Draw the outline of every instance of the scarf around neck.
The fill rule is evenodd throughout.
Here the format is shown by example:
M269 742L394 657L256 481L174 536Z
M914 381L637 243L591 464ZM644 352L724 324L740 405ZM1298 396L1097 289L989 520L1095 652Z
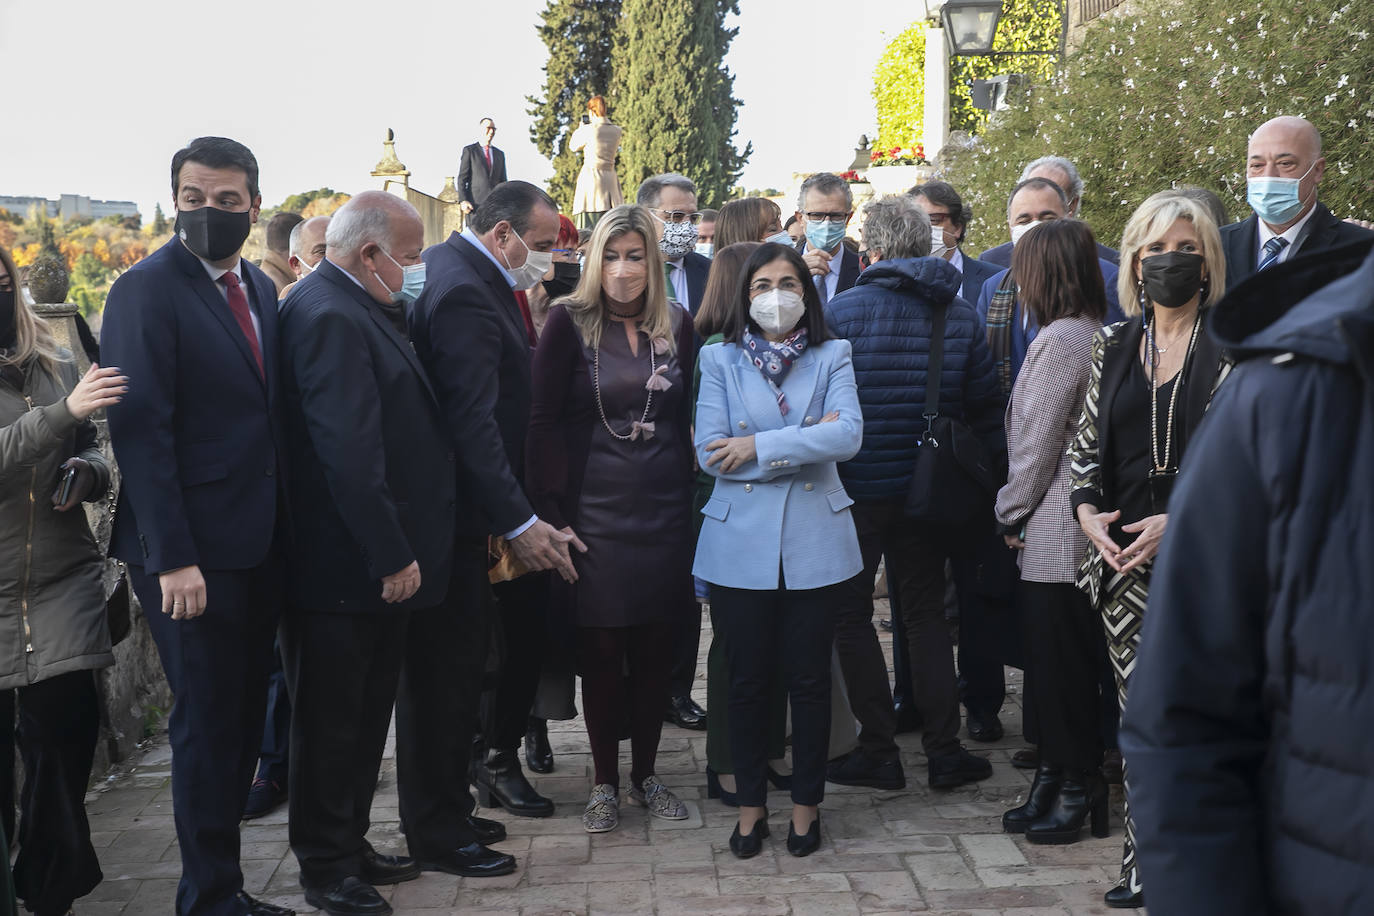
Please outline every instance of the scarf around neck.
M759 370L775 395L781 414L785 417L789 410L781 386L795 361L801 356L808 345L807 329L803 327L796 330L781 341L774 343L747 330L744 333L744 345L748 358Z

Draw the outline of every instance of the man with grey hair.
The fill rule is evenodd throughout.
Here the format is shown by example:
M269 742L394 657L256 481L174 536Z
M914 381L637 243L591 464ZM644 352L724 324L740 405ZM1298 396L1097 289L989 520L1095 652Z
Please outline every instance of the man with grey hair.
M853 287L862 269L858 255L843 243L847 227L853 215L853 197L847 181L832 173L822 172L809 176L802 184L798 198L798 208L795 218L805 224L805 239L797 247L810 271L822 305L838 294Z
M858 749L830 763L827 781L890 790L906 785L895 740L896 723L885 663L872 622L875 576L880 557L886 554L889 582L898 582L897 598L909 645L913 683L907 688L924 723L923 740L930 787L944 789L990 777L989 761L969 754L959 742L959 696L944 608L946 559L953 563L961 593L974 591L978 558L972 533L913 521L903 511L921 432L933 338L939 329L943 358L939 384L939 413L964 419L994 457L1006 455L1001 419L1005 401L1000 393L976 311L959 296L961 274L943 258L929 257L931 226L924 209L908 195L884 197L866 206L862 237L872 262L851 290L839 292L825 307L827 323L837 336L850 340L865 429L863 447L838 469L850 498L865 569L842 586L836 610L836 645L852 709L861 726Z
M297 224L290 233L288 265L297 279L279 291L279 301L284 301L299 280L313 271L316 265L325 257L326 247L326 230L331 218L327 216L316 216Z
M1075 165L1069 160L1060 156L1043 156L1025 165L1018 181L1018 186L1032 178L1044 178L1056 184L1062 190L1065 200L1064 216L1077 219L1081 208L1084 183ZM978 258L1006 268L1010 267L1013 247L1010 242L985 251ZM1115 265L1119 263L1119 253L1114 249L1104 245L1099 241L1097 245L1099 258Z
M711 260L695 251L702 214L697 208L697 188L689 178L675 173L664 173L645 179L638 188L635 202L649 210L660 228L659 247L665 259L665 276L670 296L694 315L704 293Z
M412 205L384 191L357 194L335 214L326 231L326 257L286 300L280 312L288 447L294 473L290 495L296 547L288 563L290 607L281 632L294 709L291 729L289 833L307 903L335 916L389 915L391 908L374 887L418 878L422 867L412 858L377 854L367 842L368 816L393 705L396 710L400 805L411 850L427 854L465 813L448 803L455 791L426 777L425 762L435 757L451 768L461 764L445 746L453 721L444 672L429 647L455 611L447 604L455 518L455 464L438 401L408 342L404 309L424 288L423 225ZM451 769L447 782L462 784L459 772Z

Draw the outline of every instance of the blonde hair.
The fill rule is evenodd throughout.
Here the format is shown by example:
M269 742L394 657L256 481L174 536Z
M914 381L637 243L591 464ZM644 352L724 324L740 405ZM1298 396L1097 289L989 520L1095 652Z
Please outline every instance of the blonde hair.
M604 321L604 295L602 287L602 272L604 253L610 242L630 233L638 234L644 242L646 277L645 304L639 326L651 340L661 338L667 341L670 351L676 347L672 319L665 288L664 261L658 245L658 234L655 221L645 207L627 204L612 209L599 220L588 243L580 280L574 292L556 302L566 309L585 345L598 348Z
M1192 222L1197 233L1206 266L1207 293L1199 306L1203 308L1210 307L1220 300L1225 293L1226 265L1217 224L1208 209L1196 200L1176 190L1165 190L1150 196L1137 209L1126 224L1120 248L1121 265L1117 280L1119 304L1124 314L1131 317L1140 316L1141 285L1136 277L1141 251L1148 245L1164 236L1179 218Z
M22 369L32 359L52 377L59 378L57 367L62 358L48 322L37 315L27 303L20 277L13 259L5 248L0 248L0 260L10 276L14 291L15 352L9 358L0 358L0 362Z

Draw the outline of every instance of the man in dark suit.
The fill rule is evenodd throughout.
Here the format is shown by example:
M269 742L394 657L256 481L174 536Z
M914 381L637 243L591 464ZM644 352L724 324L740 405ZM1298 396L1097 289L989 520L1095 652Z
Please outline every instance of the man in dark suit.
M659 247L665 258L665 276L671 296L694 316L704 294L711 260L695 251L702 215L697 208L697 191L694 183L682 174L666 173L646 178L637 189L636 204L648 208L660 229Z
M796 245L807 264L823 305L838 294L854 287L862 268L858 254L843 243L848 224L853 215L853 198L848 182L831 173L823 172L809 176L803 183L799 194L796 218L805 224L804 240Z
M513 292L537 285L550 266L559 228L558 209L550 197L532 184L516 181L497 186L463 231L424 251L428 273L425 289L410 311L411 338L438 397L451 447L457 451L460 506L450 601L455 635L435 649L462 676L461 709L451 723L469 755L490 631L492 594L488 581L488 535L505 536L517 558L532 569L557 569L569 582L576 578L569 552L570 544L585 550L570 529L558 531L535 515L522 489L525 441L531 402L531 337ZM544 817L553 813L553 802L539 795L524 777L516 754L537 685L545 620L544 602L503 603L501 624L508 637L507 665L520 664L527 675L508 684L508 689L525 691L523 701L497 700L520 713L508 725L513 733L487 736L489 755L476 769L476 781L484 795L516 815Z
M479 126L482 139L478 142L470 144L462 149L458 180L460 208L466 218L487 198L493 188L507 180L505 153L492 145L497 127L491 118L483 118Z
M665 173L646 178L637 189L636 202L650 211L660 229L659 246L665 260L665 279L670 295L694 316L704 294L712 260L695 251L702 214L697 209L697 191L694 183L684 175ZM676 634L669 702L664 720L680 727L695 730L705 730L707 712L693 700L690 694L696 673L701 626L701 611L692 595L686 595L680 630Z
M455 753L447 675L422 650L444 608L453 553L455 462L436 399L407 338L405 307L423 287L423 225L412 205L383 191L359 193L333 215L327 234L327 256L284 302L280 319L289 453L295 470L291 504L295 538L288 562L291 604L281 632L294 709L290 762L290 838L308 903L336 916L391 913L373 886L419 878L421 867L411 858L380 855L366 841L368 815L394 703L397 716L398 785L409 844L418 855L443 857L460 841L451 825L465 817L455 800L466 789L451 768ZM509 873L514 859L503 855L486 873ZM448 786L428 782L428 770L444 772ZM428 806L447 814L429 817L414 816Z
M930 218L932 229L931 255L944 258L962 274L960 297L975 305L984 282L1002 269L994 264L966 256L960 248L971 216L954 187L945 181L931 180L908 191Z
M182 871L174 909L178 916L279 916L293 912L244 895L239 859L239 825L261 743L269 669L282 600L284 530L284 442L279 393L276 288L267 276L239 256L260 207L257 161L246 147L230 139L203 136L175 154L171 171L177 236L116 280L107 299L101 344L104 358L130 376L129 392L109 412L110 433L123 478L110 552L126 563L176 701L168 724L173 758L172 792Z
M1369 230L1337 218L1316 198L1325 167L1320 134L1310 122L1298 117L1280 116L1263 123L1248 140L1248 200L1254 212L1246 220L1221 227L1221 238L1226 257L1228 290L1258 271L1298 256L1335 248L1370 236Z
M1066 200L1066 215L1077 219L1081 208L1084 183L1073 163L1064 157L1054 156L1045 156L1032 161L1025 166L1018 180L1018 185L1030 178L1045 178L1057 184L1064 193ZM1013 243L1004 243L980 254L979 259L1007 269L1011 266ZM1114 265L1119 264L1119 251L1102 244L1097 242L1098 258Z

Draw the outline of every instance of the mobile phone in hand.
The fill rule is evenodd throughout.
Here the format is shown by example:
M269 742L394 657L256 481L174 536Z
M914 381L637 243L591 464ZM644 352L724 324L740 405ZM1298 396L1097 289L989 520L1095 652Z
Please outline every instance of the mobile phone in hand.
M71 495L78 471L76 466L65 467L59 479L54 497L56 506L62 506L66 505Z

